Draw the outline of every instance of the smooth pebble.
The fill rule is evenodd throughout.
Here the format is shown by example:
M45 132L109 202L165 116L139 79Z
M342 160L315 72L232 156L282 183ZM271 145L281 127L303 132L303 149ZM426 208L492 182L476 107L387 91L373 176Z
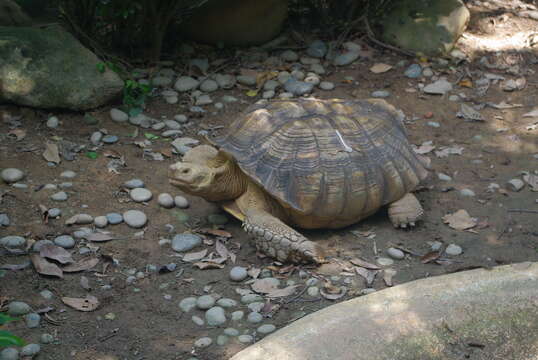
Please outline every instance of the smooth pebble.
M209 337L203 337L199 339L198 339L194 342L194 346L198 348L205 348L211 345L212 343L212 339Z
M462 254L463 250L461 247L455 244L449 244L445 250L446 255L455 256Z
M41 317L39 314L35 313L30 313L26 315L25 315L24 319L25 319L26 326L29 328L35 328L39 327L40 323Z
M115 225L120 223L123 222L123 217L121 214L117 213L107 213L106 216L109 223L110 224Z
M391 247L387 249L387 254L392 258L397 260L401 260L404 259L405 255L403 251L399 249L392 247Z
M223 308L218 306L215 306L206 311L205 316L206 321L208 326L218 326L223 324L227 321L226 320L225 312Z
M25 175L24 172L18 169L14 168L5 168L0 174L0 176L4 182L9 183L14 183L23 179Z
M213 307L215 303L215 299L213 296L209 295L202 295L197 299L196 304L197 308L202 310L206 310L211 308Z
M174 207L175 203L174 204L174 199L170 194L166 193L160 193L158 197L158 204L162 207L166 208L170 208Z
M54 244L63 248L70 249L68 248L73 248L75 245L75 241L73 237L69 235L63 235L56 237L54 240Z
M144 182L140 179L135 178L127 181L124 184L124 186L129 189L140 188L146 187L145 186Z
M175 196L173 200L176 207L184 209L189 207L189 202L185 197L181 196Z
M257 328L257 332L261 333L262 334L267 334L272 332L276 330L276 326L272 324L264 324Z
M60 192L58 192L50 196L51 200L61 202L66 201L68 198L68 196L66 192L62 191Z
M231 280L239 282L242 281L247 278L248 274L247 273L247 269L243 267L239 266L234 266L230 271L229 275Z
M10 315L14 316L18 316L28 314L31 310L30 306L27 303L18 301L13 301L8 304L8 308L7 313Z
M106 216L98 216L94 218L94 225L99 228L103 228L107 226L108 225L108 221Z
M145 188L135 188L130 191L130 196L133 201L138 202L146 202L152 199L152 192Z
M174 236L171 246L174 251L179 252L183 252L188 251L202 244L202 240L200 236L193 234L185 233L183 234L178 234Z
M131 227L134 228L140 228L144 226L147 222L147 217L142 211L136 210L129 210L123 213L123 218L126 224Z

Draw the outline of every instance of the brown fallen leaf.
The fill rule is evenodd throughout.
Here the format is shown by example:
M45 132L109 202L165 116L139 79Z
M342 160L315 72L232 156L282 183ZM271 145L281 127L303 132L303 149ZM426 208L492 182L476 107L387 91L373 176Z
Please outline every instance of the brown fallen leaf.
M450 227L457 230L464 230L472 228L477 225L477 219L471 217L465 209L461 209L454 213L448 214L442 217L443 222L447 224Z
M221 269L225 267L225 265L212 262L197 262L192 265L202 270L211 269Z
M46 258L58 261L62 264L73 263L74 261L71 256L71 255L68 251L61 247L53 244L46 244L41 247L40 252L40 256Z
M349 260L352 264L357 266L372 270L379 270L382 269L378 266L370 263L358 258L354 258Z
M91 233L85 236L85 239L89 241L96 242L103 242L117 239L113 234L109 234L97 232L93 233Z
M278 289L278 287L273 278L264 278L262 279L256 279L251 285L252 290L253 290L258 293L267 294L272 292Z
M62 297L61 299L63 303L75 309L80 311L87 312L93 311L97 309L99 305L99 300L95 297L87 294L86 298L82 298Z
M88 270L94 267L99 263L99 259L97 258L87 258L89 259L84 259L80 260L76 263L70 264L61 269L65 272L76 272Z
M204 249L204 250L196 252L187 253L183 256L182 260L186 262L191 262L198 261L204 258L207 254L208 250L206 249Z
M299 285L293 285L280 289L276 289L266 294L267 297L272 298L284 297L289 296L294 294L296 290Z
M396 270L388 268L383 270L383 279L386 285L390 287L393 286L392 278L397 274Z
M57 164L59 164L61 160L59 154L59 150L57 145L53 143L46 143L45 146L45 150L42 155L48 162L53 162Z
M421 262L424 264L431 262L438 259L440 257L441 253L440 251L433 251L429 252L421 257Z
M203 228L197 231L204 234L207 234L221 237L230 238L232 237L232 234L224 230L207 228Z
M89 291L91 290L91 286L89 284L89 279L87 277L83 276L81 276L80 280L80 284L82 288Z
M36 254L30 254L30 258L34 267L39 274L46 275L55 276L63 279L63 273L61 268L55 264L48 261L44 258Z

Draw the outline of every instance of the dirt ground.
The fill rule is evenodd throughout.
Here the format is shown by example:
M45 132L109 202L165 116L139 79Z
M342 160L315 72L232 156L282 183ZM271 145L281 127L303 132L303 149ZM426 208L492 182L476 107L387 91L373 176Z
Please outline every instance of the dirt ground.
M405 113L410 141L416 145L432 140L437 149L427 154L432 160L432 175L416 192L425 210L425 219L413 230L395 230L388 220L385 210L351 227L339 230L304 231L307 236L323 245L333 260L320 268L275 266L269 258L259 258L237 220L232 219L222 228L234 235L225 245L238 256L234 265L229 259L223 269L200 270L177 258L169 245L159 245L159 240L190 230L197 224L204 226L208 215L222 212L214 205L188 195L190 207L185 210L160 208L155 198L159 193L182 194L167 182L167 167L179 159L177 154L156 162L143 157L143 150L133 143L143 139L145 130L141 128L137 138L130 137L136 127L111 121L108 107L91 113L100 123L88 126L83 114L53 112L62 122L56 130L45 127L48 112L2 106L0 111L13 115L22 114L22 129L26 130L27 136L19 142L6 134L11 130L6 122L0 123L0 168L15 167L26 171L29 189L15 189L2 183L0 209L9 215L12 225L0 228L0 236L20 235L30 239L50 239L78 228L66 226L65 221L71 214L88 213L94 216L134 209L142 209L150 220L142 235L124 224L106 227L121 239L93 244L101 261L94 269L81 273L66 274L63 279L39 276L31 266L19 271L6 271L0 279L0 299L4 304L13 300L28 302L34 310L52 307L38 329L27 329L23 322L10 323L6 328L30 342L38 342L42 333L54 334L56 342L43 346L38 359L188 359L191 355L204 360L227 359L247 345L232 340L222 347L214 343L207 348L194 350L193 341L206 335L215 339L225 327L233 326L242 331L260 326L245 323L212 328L193 324L191 315L203 316L202 312L182 313L177 305L182 298L208 293L239 300L235 288L249 288L243 283L229 281L229 270L235 265L263 269L272 266L274 276L304 285L305 280L298 277L301 269L311 276L348 287L348 293L336 302L359 296L366 286L361 276L340 276L350 258L360 258L372 263L391 246L402 246L419 255L427 254L433 241L462 246L463 253L442 264L421 262L420 257L410 254L390 266L397 272L393 280L395 285L421 278L479 267L538 260L538 194L527 184L519 193L504 189L507 181L538 169L538 130L536 118L521 116L533 110L538 96L538 63L530 48L523 52L507 40L536 29L537 21L520 17L500 7L489 9L476 2L469 4L473 12L472 23L458 45L465 53L473 55L471 62L451 67L433 67L436 74L446 76L455 86L451 94L465 94L476 103L518 104L522 107L499 109L487 106L480 111L485 121L469 121L456 117L462 102L449 101L448 96L427 95L416 91L418 83L429 84L430 78L409 79L403 75L406 65L378 75L368 70L378 62L394 65L405 59L409 65L413 60L380 48L373 48L371 58L340 68L326 67L330 72L322 78L337 84L333 91L314 90L313 96L324 98L368 98L373 90L386 89L392 94L387 100ZM86 158L84 149L74 161L63 161L56 167L49 167L41 155L45 143L57 137L79 144L88 144L89 135L102 128L120 137L120 142L96 150L102 155L95 159ZM199 130L222 125L226 128L254 99L245 95L246 89L235 88L210 94L214 100L231 94L241 100L217 111L211 104L203 117L192 119L186 135L196 137ZM263 323L271 323L280 328L299 317L335 303L321 296L313 298L305 295L270 301L279 308L267 313ZM507 92L494 83L483 97L476 97L476 86L466 87L464 79L477 80L479 70L510 78L526 77L525 89ZM124 182L133 178L141 178L155 197L146 205L129 202L117 192ZM50 190L37 190L38 185L64 182L58 175L67 169L77 172L66 203L53 203ZM155 118L188 112L188 98L173 106L157 98L150 101L146 113ZM470 231L455 230L443 223L442 216L464 208L479 224ZM99 299L101 305L93 312L79 312L63 304L59 297L83 297L89 293ZM113 150L125 157L126 166L117 174L107 171L108 158L103 156L104 150ZM63 208L63 217L43 223L38 204ZM164 265L173 262L179 265L175 271L163 274L147 271L148 265ZM464 147L461 155L436 156L434 151L453 146ZM129 268L147 273L133 285L126 282ZM27 256L6 256L0 258L0 265L20 263L28 260ZM170 151L170 143L154 139L152 149ZM378 275L372 287L380 291L387 286ZM498 69L487 69L479 62L483 55ZM46 288L56 295L47 301L38 294ZM89 292L80 285L81 276L88 277L91 288ZM474 197L461 196L460 189L474 190ZM452 176L452 181L440 181L437 172ZM500 184L501 190L487 191L490 183ZM186 213L190 218L186 224L177 219ZM520 67L517 76L509 73L516 64ZM166 223L175 225L174 233L167 231ZM74 259L84 258L74 248ZM427 124L432 121L441 124L436 128ZM202 246L214 252L214 245ZM514 209L531 210L527 212L508 211ZM351 75L356 81L345 81Z

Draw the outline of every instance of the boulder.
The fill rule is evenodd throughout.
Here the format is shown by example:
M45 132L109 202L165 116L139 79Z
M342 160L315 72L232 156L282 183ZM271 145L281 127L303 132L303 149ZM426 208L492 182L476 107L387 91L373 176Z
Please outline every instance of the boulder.
M433 56L445 54L450 51L467 26L470 17L470 13L461 0L402 0L394 2L394 7L381 19L382 30L381 37L384 41L404 49Z
M0 0L0 26L28 26L31 21L30 17L24 12L18 4L11 0Z
M475 359L534 359L538 351L538 308L537 304L538 280L538 264L529 262L486 269L457 272L452 274L421 279L339 303L313 313L294 322L235 355L229 360L261 360L268 359L291 360L364 360L407 360L430 359L442 360L470 358Z
M271 40L279 34L286 19L288 8L288 0L265 0L261 1L251 0L228 0L226 1L210 1L205 5L199 8L181 29L190 39L205 43L244 46L262 44Z
M55 108L61 108L79 111L83 111L103 105L121 94L123 82L117 74L107 69L102 73L99 68L100 60L90 51L84 47L69 33L58 27L44 29L24 27L0 27L0 102L8 102L20 105L46 109Z

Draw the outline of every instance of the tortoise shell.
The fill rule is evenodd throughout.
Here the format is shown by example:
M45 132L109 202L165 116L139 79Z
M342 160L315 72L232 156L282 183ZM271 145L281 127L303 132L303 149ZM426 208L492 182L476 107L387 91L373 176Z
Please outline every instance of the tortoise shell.
M246 110L243 116L232 123L227 134L216 140L220 150L234 157L242 171L291 211L326 219L337 218L359 219L373 213L382 206L397 200L414 189L421 180L426 177L427 172L408 142L403 122L403 115L383 100L372 99L364 100L346 100L336 99L324 100L309 98L304 99L275 101L253 105Z

